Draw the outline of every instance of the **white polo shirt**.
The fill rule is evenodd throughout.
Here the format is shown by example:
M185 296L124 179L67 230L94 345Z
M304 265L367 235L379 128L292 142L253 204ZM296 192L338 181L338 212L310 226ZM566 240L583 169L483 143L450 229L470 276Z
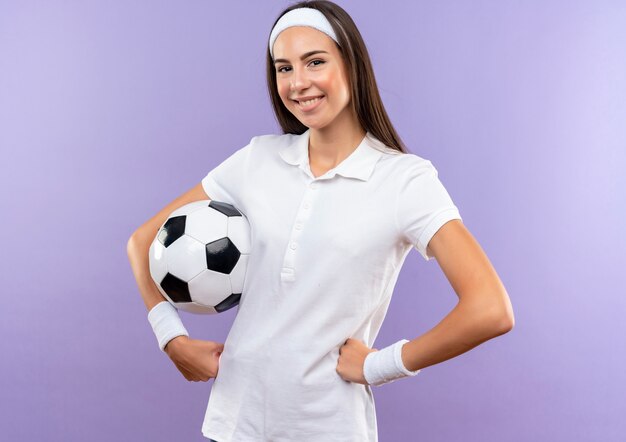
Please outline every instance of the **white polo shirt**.
M462 219L431 162L414 154L403 154L385 146L368 132L355 151L334 168L315 179L310 169L308 153L309 129L301 135L263 135L253 137L249 144L235 152L202 179L202 185L211 199L232 204L244 213L252 227L252 246L244 287L235 319L225 342L218 374L213 383L202 428L203 435L221 442L376 442L378 438L374 398L370 386L344 381L336 371L340 348L349 337L360 340L372 348L386 314L398 274L408 253L415 247L427 261L426 248L431 237L447 220Z

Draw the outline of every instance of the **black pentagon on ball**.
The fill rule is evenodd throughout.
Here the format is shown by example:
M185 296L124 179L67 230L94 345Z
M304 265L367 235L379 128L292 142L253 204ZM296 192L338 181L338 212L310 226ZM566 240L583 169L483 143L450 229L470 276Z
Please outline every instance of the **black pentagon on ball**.
M185 231L186 215L173 217L168 219L163 226L159 231L157 235L158 239L166 248L175 241L183 235Z
M218 201L211 200L208 207L211 207L225 215L229 217L234 216L243 216L233 205L226 203Z
M220 313L229 309L239 304L241 293L237 294L232 294L229 296L224 300L214 307L217 312Z
M205 245L206 253L207 269L225 274L230 274L237 263L241 254L240 252L234 244L229 238L225 237Z
M187 282L184 281L169 273L168 273L163 279L160 284L162 288L167 294L172 301L176 303L183 302L192 302Z

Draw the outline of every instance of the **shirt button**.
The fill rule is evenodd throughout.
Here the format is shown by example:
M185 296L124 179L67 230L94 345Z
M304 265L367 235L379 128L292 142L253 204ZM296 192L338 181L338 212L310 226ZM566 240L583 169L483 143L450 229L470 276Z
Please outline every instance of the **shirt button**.
M295 227L297 230L301 230L302 229L302 225L301 223L297 223Z
M297 248L297 244L295 243L291 243L290 248L294 250Z
M312 181L309 185L310 188L312 189L316 189L317 187L317 183L313 182Z
M305 203L303 207L305 208L303 209L308 209L310 206L311 205L307 202L308 203Z

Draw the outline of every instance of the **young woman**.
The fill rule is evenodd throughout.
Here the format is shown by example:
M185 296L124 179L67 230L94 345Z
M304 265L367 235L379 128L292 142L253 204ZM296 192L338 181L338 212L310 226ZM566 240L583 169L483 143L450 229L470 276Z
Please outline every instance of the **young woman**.
M377 441L376 415L371 387L418 374L422 368L450 359L512 329L515 320L506 290L479 244L465 227L459 213L430 161L407 152L390 122L380 98L366 47L351 17L341 8L328 0L295 3L280 14L270 33L267 56L267 80L273 107L284 134L256 136L208 174L196 186L170 203L131 236L127 252L159 344L188 381L214 380L202 430L208 439L221 442L280 441ZM172 211L189 202L208 199L229 202L241 210L251 223L253 244L244 288L234 322L225 343L190 339L175 310L160 294L149 276L148 248L158 228ZM372 347L387 311L395 282L406 256L414 247L427 260L435 257L459 298L457 306L431 330L411 341L403 339L381 350Z

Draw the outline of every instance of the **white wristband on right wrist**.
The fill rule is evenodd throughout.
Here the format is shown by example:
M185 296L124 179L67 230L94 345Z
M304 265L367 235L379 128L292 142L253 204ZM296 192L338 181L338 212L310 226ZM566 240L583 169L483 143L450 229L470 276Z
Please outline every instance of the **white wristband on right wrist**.
M416 376L421 370L410 371L404 365L402 361L401 354L402 346L409 341L405 339L401 339L395 343L378 351L370 352L366 357L364 364L364 377L368 384L377 386L394 381L394 380L408 376Z
M161 351L165 352L164 349L168 342L178 336L189 336L189 335L181 320L175 307L169 301L162 301L153 307L148 314L148 319L156 336Z

